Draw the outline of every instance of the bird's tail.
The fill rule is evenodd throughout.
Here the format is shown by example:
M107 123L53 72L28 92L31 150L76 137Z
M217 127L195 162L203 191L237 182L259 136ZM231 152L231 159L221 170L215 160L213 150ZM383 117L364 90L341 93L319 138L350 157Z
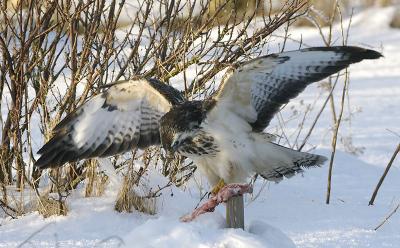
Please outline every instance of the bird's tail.
M284 147L280 145L268 142L268 151L265 157L264 163L266 162L262 168L259 165L257 169L258 174L264 178L270 181L278 182L284 178L289 178L298 173L303 172L303 168L319 167L328 159L324 156L303 152L298 151L288 148Z

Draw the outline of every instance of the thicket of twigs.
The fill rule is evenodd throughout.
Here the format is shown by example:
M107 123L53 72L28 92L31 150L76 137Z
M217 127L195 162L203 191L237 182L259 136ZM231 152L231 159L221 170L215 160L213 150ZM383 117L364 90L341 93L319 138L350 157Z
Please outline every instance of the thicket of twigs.
M305 1L289 1L274 15L253 4L254 8L244 11L235 11L235 5L231 2L199 1L137 1L135 13L129 13L131 18L125 32L117 29L120 24L119 17L124 9L125 1L105 1L101 0L81 1L66 0L54 1L21 1L11 8L7 8L7 2L2 2L0 46L1 50L0 89L3 114L1 122L0 180L2 191L2 207L13 216L26 211L22 197L9 197L10 186L23 193L24 189L33 189L39 208L46 216L49 208L57 209L51 213L66 214L64 201L69 191L84 181L87 196L101 193L108 176L99 170L97 160L69 164L63 168L52 170L48 176L32 167L38 147L52 136L51 130L62 118L93 95L103 90L105 84L139 75L146 77L155 77L167 83L178 77L188 98L208 93L210 85L216 75L230 64L255 54L273 31L291 21L305 5ZM113 166L124 174L125 182L116 205L117 210L130 210L141 199L149 199L160 194L161 189L174 183L179 185L189 178L195 169L194 165L177 166L179 161L160 163L163 174L170 178L170 183L143 196L135 195L134 187L140 185L141 176L146 172L151 161L162 161L159 151L153 148L142 152L132 151L131 155L113 158ZM256 18L265 24L250 33L246 29ZM47 191L37 190L43 178L49 178L51 187ZM197 76L186 76L186 69L197 64ZM133 159L143 159L143 166L138 169L133 166ZM154 15L155 10L159 11L160 15Z
M0 90L2 115L0 121L1 134L0 155L0 166L1 206L5 213L13 217L31 210L39 210L44 216L67 213L65 199L71 190L82 184L85 189L86 196L101 195L110 179L95 159L69 164L61 168L45 172L33 168L35 153L41 144L51 137L51 130L63 117L92 96L104 90L107 84L117 80L129 79L135 75L158 78L166 83L174 82L189 99L207 96L212 93L215 79L229 64L258 56L273 32L280 27L288 28L299 16L308 15L309 2L305 0L290 0L278 6L272 6L271 2L247 1L215 1L209 0L187 1L166 1L162 0L134 1L134 12L129 13L130 20L122 22L119 18L127 5L132 5L133 1L115 0L66 0L44 1L29 0L10 5L7 0L1 3L0 22ZM119 211L130 211L134 208L149 213L154 213L154 198L160 195L163 189L173 184L180 186L188 180L196 169L195 165L179 160L167 161L158 148L151 148L144 151L136 151L112 158L112 167L124 178L115 207ZM333 139L336 143L343 105L336 110L332 93L339 80L334 77L325 82L326 89L330 93L320 111L330 105L333 116ZM137 190L142 184L142 178L153 165L169 179L168 183L155 189ZM309 130L299 129L305 133L303 141L297 139L291 146L302 150L313 130L312 125ZM331 26L336 16L341 16L339 5L335 2L331 4L332 12L326 25ZM331 37L322 37L327 46L331 45ZM26 197L25 191L34 192L30 202ZM135 159L143 161L139 168L134 164ZM187 73L196 66L196 75ZM308 106L303 116L308 118ZM343 96L348 89L344 83ZM313 20L312 14L307 20ZM255 28L249 29L256 22Z

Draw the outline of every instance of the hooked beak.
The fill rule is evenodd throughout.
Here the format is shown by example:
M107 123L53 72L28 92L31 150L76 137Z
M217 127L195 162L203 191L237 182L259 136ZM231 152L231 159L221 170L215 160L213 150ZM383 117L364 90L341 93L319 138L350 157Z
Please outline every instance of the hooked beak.
M179 142L174 142L174 144L172 144L171 148L173 152L176 152L178 150L179 146Z

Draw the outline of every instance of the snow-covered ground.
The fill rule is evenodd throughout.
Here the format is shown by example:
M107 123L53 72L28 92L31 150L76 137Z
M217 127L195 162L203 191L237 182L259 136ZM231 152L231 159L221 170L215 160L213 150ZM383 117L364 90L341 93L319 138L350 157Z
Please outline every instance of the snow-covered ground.
M352 136L353 146L365 148L364 153L356 156L343 152L345 147L339 146L333 170L331 205L325 205L327 166L307 171L303 174L277 184L257 182L254 196L246 196L246 230L224 229L224 206L219 206L216 212L204 215L190 223L179 223L179 217L191 211L199 202L199 191L191 183L185 191L175 188L167 189L158 200L156 215L151 216L140 213L118 213L113 210L117 187L111 187L102 198L84 198L82 190L77 190L68 198L69 214L45 219L37 213L28 214L15 220L4 218L0 220L0 247L85 247L297 247L400 247L400 214L396 213L378 231L373 230L400 202L400 158L395 162L380 190L374 206L368 206L369 198L400 138L393 133L400 134L400 31L388 28L388 21L393 10L389 9L371 9L354 17L348 44L370 47L382 52L385 57L376 61L365 61L351 67L350 96L350 112L356 112L351 119L351 126L346 121L341 129L343 137ZM320 146L313 152L329 156L331 116L325 110L309 142ZM291 38L302 37L304 45L317 46L323 45L317 30L309 28L300 28L291 30ZM311 104L321 92L317 85L309 88L290 105L300 106L300 100ZM149 180L159 183L167 180L153 172ZM277 50L279 38L271 40L269 47L272 51ZM296 49L298 44L288 41L287 50ZM288 131L296 129L298 122L288 123ZM316 111L322 105L322 99L317 102ZM335 29L335 36L340 37L339 29ZM308 128L313 118L305 124ZM336 45L342 44L338 37ZM346 106L345 117L349 111ZM315 116L316 110L310 115Z

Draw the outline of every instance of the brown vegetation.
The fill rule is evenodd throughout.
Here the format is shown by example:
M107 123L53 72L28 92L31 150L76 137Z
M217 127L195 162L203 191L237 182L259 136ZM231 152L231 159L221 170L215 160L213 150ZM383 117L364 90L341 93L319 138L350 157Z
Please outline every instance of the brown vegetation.
M111 82L139 75L158 78L166 83L179 81L181 89L190 100L213 93L216 76L230 64L258 56L274 31L282 26L286 29L297 20L297 25L305 25L310 22L319 28L322 41L329 47L332 43L331 33L324 35L320 28L325 25L330 31L335 20L340 22L344 14L341 10L349 1L323 1L290 0L284 3L272 1L229 1L209 0L197 1L197 6L189 1L139 1L129 20L119 21L126 5L124 0L107 3L101 0L83 1L66 0L50 1L16 1L1 2L0 21L0 97L1 118L0 169L1 207L6 214L13 217L36 208L44 216L67 213L66 199L70 191L83 184L86 197L103 195L110 178L95 159L70 164L47 173L33 168L35 153L41 144L52 136L51 130L61 119L92 96L99 93ZM172 185L182 186L193 174L197 167L178 157L173 159L165 157L158 147L113 157L112 164L123 180L115 205L115 210L130 212L134 209L148 213L155 213L155 198L162 194L162 190ZM321 84L327 93L326 99L308 131L303 125L314 105L304 105L292 110L296 120L300 120L299 129L292 134L287 134L284 129L285 121L278 115L280 126L278 132L283 142L299 150L304 149L322 112L328 105L332 114L332 149L336 150L336 142L341 141L351 151L357 152L349 140L338 136L345 95L348 90L345 83L339 105L331 94L340 83L336 75ZM169 179L167 184L153 188L146 187L143 177L154 166ZM25 189L33 193L29 202L37 202L36 207L28 208L24 203L26 198L10 197L10 191L23 193ZM52 184L46 192L39 191L39 184L47 178ZM187 70L196 65L196 75L190 75ZM136 160L141 160L143 165L139 168L133 166ZM365 5L375 5L377 1L366 1ZM255 23L257 27L249 32L248 27ZM344 31L343 44L348 40ZM161 15L152 15L156 9ZM294 142L289 142L290 137L295 137ZM336 106L340 106L338 118ZM333 151L331 165L332 169L334 155Z
M209 1L201 1L200 6L184 1L144 1L137 5L137 12L131 14L130 24L121 31L116 29L123 25L118 21L126 3L122 0L106 2L101 0L85 1L62 0L56 1L32 1L6 1L1 3L0 70L0 89L2 116L0 123L1 133L0 156L0 183L2 191L1 206L11 211L16 203L11 201L7 196L11 186L21 192L29 188L38 200L38 208L45 216L66 213L65 199L69 191L84 182L86 187L86 196L100 195L104 190L107 179L95 160L73 163L45 174L32 167L38 146L51 137L51 130L62 118L93 95L99 93L107 83L137 75L156 77L167 83L173 79L179 78L185 91L185 95L191 99L199 94L209 94L216 75L230 64L258 54L266 39L274 30L296 18L307 1L295 0L288 1L275 16L268 11L260 12L256 1L251 3L244 13L228 7L231 3L218 4L211 10ZM195 166L184 164L179 159L171 161L164 158L157 148L133 156L116 156L113 166L124 172L125 182L122 187L116 209L130 211L132 206L139 210L150 209L143 206L143 200L157 197L163 188L172 184L182 185L193 173ZM135 177L141 177L148 168L144 167L135 172L129 164L140 157L144 160L151 158L156 164L160 164L160 171L171 179L168 184L138 195L134 188L139 186ZM53 199L37 190L42 178L51 178L52 184L49 194L59 195ZM264 24L250 33L246 29L256 19ZM187 69L195 63L198 67L197 75L193 77L187 75ZM155 17L151 13L157 8L163 14ZM226 16L223 20L218 16Z

